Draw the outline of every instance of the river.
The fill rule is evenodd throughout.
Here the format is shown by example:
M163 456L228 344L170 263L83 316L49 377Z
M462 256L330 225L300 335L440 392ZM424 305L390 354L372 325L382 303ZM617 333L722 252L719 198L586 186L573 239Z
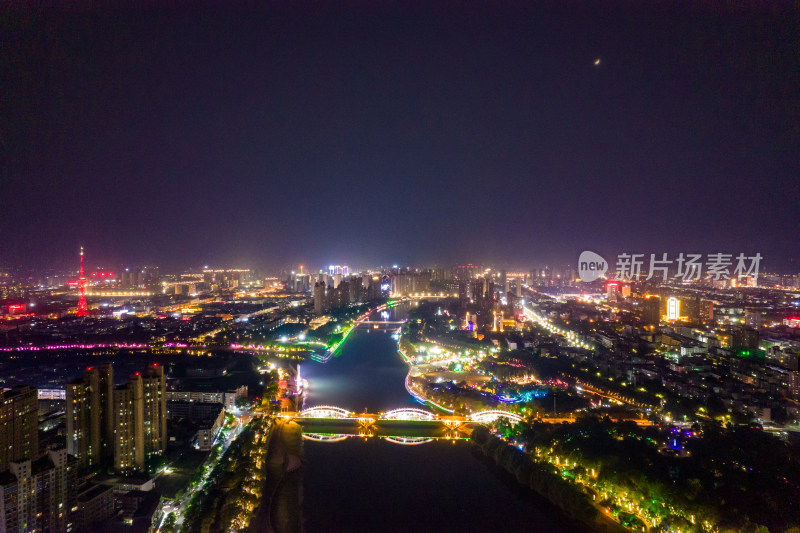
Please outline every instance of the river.
M303 521L307 532L497 531L502 532L532 531L541 532L571 531L575 528L560 512L474 452L467 441L438 440L414 446L397 445L382 439L352 437L340 442L326 443L304 440L303 497ZM378 412L408 406L422 407L405 390L404 383L407 367L396 350L397 344L390 331L377 330L365 325L359 327L341 347L338 355L326 363L307 363L302 366L302 375L309 383L304 406L331 405L357 411ZM405 318L407 305L391 309L389 320Z

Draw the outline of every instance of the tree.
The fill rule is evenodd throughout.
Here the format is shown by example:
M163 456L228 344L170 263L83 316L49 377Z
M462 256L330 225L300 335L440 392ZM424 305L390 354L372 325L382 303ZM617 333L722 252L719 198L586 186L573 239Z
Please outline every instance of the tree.
M475 428L472 433L471 437L474 442L480 446L485 445L490 440L492 436L490 431L486 426L480 425Z
M240 409L244 409L250 406L250 401L248 397L244 396L244 397L238 397L235 403L236 407Z
M175 533L176 529L176 525L177 517L175 513L171 511L165 520L163 525L161 529L162 533Z

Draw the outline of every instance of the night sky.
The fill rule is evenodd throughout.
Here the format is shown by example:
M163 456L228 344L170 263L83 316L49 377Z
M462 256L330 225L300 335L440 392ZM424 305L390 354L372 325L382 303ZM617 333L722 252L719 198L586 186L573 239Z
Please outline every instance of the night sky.
M197 3L175 7L23 8L21 3L3 7L0 49L0 265L59 266L76 261L77 247L85 245L89 265L158 263L167 268L341 263L353 265L491 263L522 267L574 261L584 248L610 255L622 252L760 252L771 268L800 272L800 18L795 4L733 2L726 9L690 8L679 2L579 3L499 2L337 2L291 2L255 7L242 3L227 9Z

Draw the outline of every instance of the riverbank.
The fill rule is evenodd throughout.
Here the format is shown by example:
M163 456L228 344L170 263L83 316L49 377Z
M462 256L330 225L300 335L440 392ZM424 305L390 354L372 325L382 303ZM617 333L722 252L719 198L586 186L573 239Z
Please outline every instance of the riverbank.
M413 361L413 360L402 348L401 337L397 342L397 353L399 353L409 368L404 381L404 385L409 395L410 395L421 404L429 406L448 414L453 414L454 410L440 404L425 396L424 392L416 390L411 386L410 380L416 366Z
M335 356L338 350L342 347L356 327L369 320L374 313L382 311L397 305L398 301L390 301L370 309L352 319L352 321L348 320L347 324L343 330L339 332L342 336L338 340L331 344L330 341L327 349L321 352L316 353L311 356L311 359L320 363L327 363L331 358Z
M509 474L521 485L529 488L558 508L577 523L597 533L621 533L627 531L621 525L604 515L590 496L562 478L549 463L537 462L529 455L491 433L486 427L479 427L471 434L471 441L475 449Z
M297 423L276 419L269 435L264 462L264 480L261 490L262 497L248 528L248 533L299 533L302 529L302 480L300 472L302 464L302 430Z
M363 327L359 327L349 336L347 341L340 349L338 356L325 363L308 363L302 366L302 375L307 384L304 388L304 408L326 405L336 406L353 412L384 412L403 407L418 407L419 403L409 394L404 385L408 369L396 352L396 343L389 332Z
M310 532L325 531L356 533L406 533L410 531L432 531L450 533L479 531L557 533L582 531L564 518L563 513L543 499L496 474L494 465L490 465L475 453L467 441L436 440L417 445L402 445L380 438L350 438L341 442L331 443L304 441L304 452L307 463L303 468L305 529Z
M264 475L261 467L265 453L271 422L267 417L256 416L216 463L202 487L197 489L186 508L181 530L187 533L226 530L231 528L240 529L246 526L253 510L260 500L260 489Z
M497 476L496 469L477 457L466 440L440 439L422 442L353 437L342 440L321 442L308 440L303 441L302 493L303 525L306 531L391 532L424 531L491 531L518 532L535 530L541 533L578 531L562 512L532 492ZM341 347L338 355L325 364L311 363L303 366L303 376L308 382L306 407L325 405L376 413L404 407L419 407L420 401L404 385L409 372L409 364L398 351L398 344L389 331L363 327L356 329ZM390 321L403 320L409 307L405 304L388 310Z

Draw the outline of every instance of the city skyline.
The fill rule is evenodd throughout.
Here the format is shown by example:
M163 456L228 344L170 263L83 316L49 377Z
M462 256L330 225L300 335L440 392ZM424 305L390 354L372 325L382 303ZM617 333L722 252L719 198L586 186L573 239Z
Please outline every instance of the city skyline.
M251 533L346 531L726 533L800 533L800 40L800 4L787 2L438 1L148 2L9 2L0 11L0 533L52 532Z
M319 265L285 264L277 266L234 263L225 260L222 264L184 266L162 269L159 264L122 263L117 265L103 263L91 265L90 279L84 277L84 248L80 247L78 268L53 260L46 268L27 265L0 265L7 275L24 278L31 275L48 276L78 275L73 281L78 286L85 282L91 284L120 282L126 276L149 273L173 275L197 275L204 272L245 270L279 277L288 275L349 274L372 272L424 271L470 269L480 268L487 272L516 271L520 272L547 271L569 273L572 278L587 281L598 279L650 280L654 276L664 279L682 279L686 282L750 277L758 278L759 274L795 274L792 267L774 270L758 251L751 255L743 252L687 253L651 253L627 251L612 255L609 261L590 250L584 250L573 261L565 263L548 263L541 261L533 261L526 264L508 258L499 264L475 262L415 264L405 263L361 265L356 266L327 264ZM583 270L587 268L587 258L595 258L604 269L589 278Z

